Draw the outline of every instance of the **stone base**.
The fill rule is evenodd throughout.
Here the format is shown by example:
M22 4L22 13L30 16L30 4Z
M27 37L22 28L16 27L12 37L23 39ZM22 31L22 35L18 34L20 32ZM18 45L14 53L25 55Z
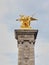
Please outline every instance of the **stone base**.
M27 30L29 29L24 30L22 29L18 29L20 30L15 30L15 38L17 39L18 43L18 65L35 65L34 50L34 46L35 42L37 36L38 30L31 30L33 29L29 30L31 29Z

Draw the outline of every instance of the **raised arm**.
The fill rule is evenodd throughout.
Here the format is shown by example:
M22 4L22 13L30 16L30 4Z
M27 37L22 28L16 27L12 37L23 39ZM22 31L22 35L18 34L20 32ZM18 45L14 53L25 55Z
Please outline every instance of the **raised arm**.
M38 19L31 17L30 16L31 21L36 20Z

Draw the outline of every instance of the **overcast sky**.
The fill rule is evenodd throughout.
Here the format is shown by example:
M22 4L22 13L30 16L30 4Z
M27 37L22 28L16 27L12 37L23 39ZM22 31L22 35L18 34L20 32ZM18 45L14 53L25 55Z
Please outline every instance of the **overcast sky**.
M35 64L38 65L49 65L49 0L0 0L0 65L17 65L18 60L17 57L18 59L18 54L17 41L15 39L14 31L15 29L19 29L20 27L20 22L16 21L16 18L18 18L20 14L28 15L38 18L38 21L32 22L31 23L31 27L34 29L38 29L39 30L38 33L35 45Z

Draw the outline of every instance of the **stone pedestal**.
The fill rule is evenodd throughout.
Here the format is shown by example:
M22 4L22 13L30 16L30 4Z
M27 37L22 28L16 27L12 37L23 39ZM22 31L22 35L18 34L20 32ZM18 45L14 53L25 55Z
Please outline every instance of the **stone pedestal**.
M15 30L15 38L17 39L18 45L17 43L18 49L18 65L35 65L35 61L34 50L35 41L37 36L38 30L32 30L34 29L28 30L18 29L20 30Z

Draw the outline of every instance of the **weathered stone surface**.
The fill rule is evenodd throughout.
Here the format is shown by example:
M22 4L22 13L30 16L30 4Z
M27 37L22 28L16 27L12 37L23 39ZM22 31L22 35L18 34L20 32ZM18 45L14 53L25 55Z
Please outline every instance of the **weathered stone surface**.
M34 50L34 46L36 38L38 31L39 30L26 30L18 29L20 30L15 30L15 38L17 39L18 43L18 65L35 65Z

